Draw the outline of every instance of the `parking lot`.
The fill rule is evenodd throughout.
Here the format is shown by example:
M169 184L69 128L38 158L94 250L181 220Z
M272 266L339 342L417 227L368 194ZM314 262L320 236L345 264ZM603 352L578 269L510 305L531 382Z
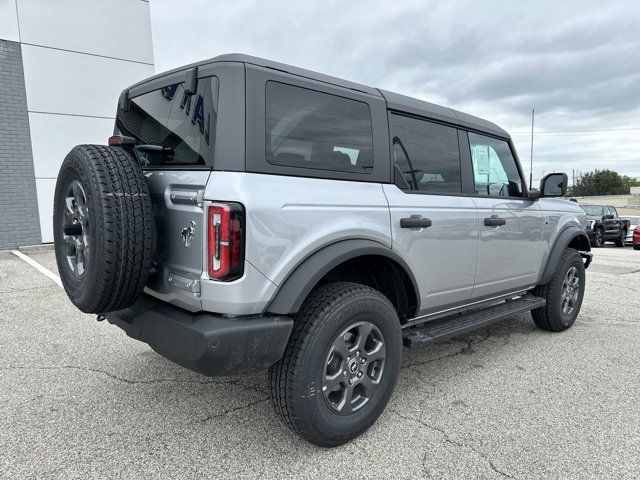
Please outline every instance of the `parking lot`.
M583 309L573 329L559 335L537 330L528 314L421 351L405 351L400 381L388 409L370 431L346 446L328 450L304 443L277 420L267 399L265 375L209 379L175 366L115 327L76 310L56 283L11 252L0 253L0 478L134 478L250 477L255 478L594 478L638 478L640 468L640 252L608 246L595 251L594 261L587 273L587 289ZM52 250L44 249L24 252L49 270L57 272Z

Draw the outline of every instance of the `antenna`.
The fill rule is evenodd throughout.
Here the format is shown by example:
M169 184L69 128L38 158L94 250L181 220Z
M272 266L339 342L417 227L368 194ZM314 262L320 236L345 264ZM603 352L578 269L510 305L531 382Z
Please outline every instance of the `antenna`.
M530 182L529 186L531 189L533 181L532 179L533 171L532 173L533 165L533 148L534 126L534 119L535 109L532 109L531 131L531 140L530 161Z

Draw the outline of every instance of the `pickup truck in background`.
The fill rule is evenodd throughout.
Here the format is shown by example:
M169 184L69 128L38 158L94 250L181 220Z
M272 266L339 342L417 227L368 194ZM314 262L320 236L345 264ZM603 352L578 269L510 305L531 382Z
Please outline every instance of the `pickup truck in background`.
M587 216L586 232L593 247L600 247L607 241L613 241L618 247L624 247L629 227L629 222L619 217L615 207L608 205L580 205Z

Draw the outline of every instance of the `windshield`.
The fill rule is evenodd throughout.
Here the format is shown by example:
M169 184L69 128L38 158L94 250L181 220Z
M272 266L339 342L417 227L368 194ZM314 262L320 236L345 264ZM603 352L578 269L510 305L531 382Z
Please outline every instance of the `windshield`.
M597 216L601 216L602 214L602 206L596 205L581 205L582 210L588 215Z

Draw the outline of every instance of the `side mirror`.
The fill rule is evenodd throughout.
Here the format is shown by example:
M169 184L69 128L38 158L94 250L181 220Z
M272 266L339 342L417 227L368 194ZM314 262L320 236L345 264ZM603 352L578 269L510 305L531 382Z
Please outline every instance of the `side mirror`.
M565 195L567 191L568 177L566 173L552 173L544 176L540 183L540 190L542 193L541 197L560 197Z

